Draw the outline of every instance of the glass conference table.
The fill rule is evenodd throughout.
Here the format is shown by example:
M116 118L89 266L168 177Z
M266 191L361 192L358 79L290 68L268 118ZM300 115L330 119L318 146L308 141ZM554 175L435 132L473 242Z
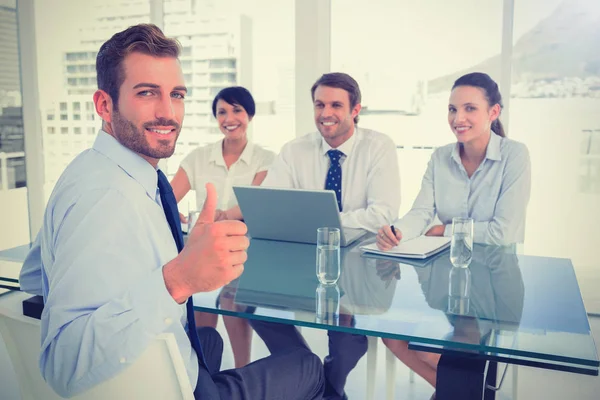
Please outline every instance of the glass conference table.
M242 277L224 288L216 291L194 295L195 308L199 311L372 336L407 340L411 349L441 353L437 381L437 399L494 399L498 362L597 376L600 363L571 260L515 254L514 247L502 247L475 245L472 263L468 269L453 269L446 250L430 259L410 261L368 256L361 252L358 244L341 250L341 275L337 285L319 286L315 272L316 249L314 245L252 239ZM18 279L19 267L28 250L27 245L0 252L0 289L19 290Z
M412 349L442 354L438 368L437 399L491 399L495 397L497 362L515 364L597 376L600 363L573 267L569 259L562 259L517 255L513 246L506 247L475 245L472 263L468 269L452 268L447 250L430 259L411 261L369 256L361 252L358 245L341 249L341 277L335 286L320 286L315 272L316 246L304 244L252 239L244 272L240 278L221 290L194 295L195 308L200 311L365 335L406 340ZM233 299L234 306L224 307L217 297Z
M0 251L0 294L6 293L11 290L20 290L19 281L19 275L22 264L29 251L30 244L28 244Z

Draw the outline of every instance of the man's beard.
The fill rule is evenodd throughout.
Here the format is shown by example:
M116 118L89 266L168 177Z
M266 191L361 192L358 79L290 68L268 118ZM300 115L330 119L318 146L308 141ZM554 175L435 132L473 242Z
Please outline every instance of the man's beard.
M146 123L144 123L141 131L130 121L123 117L118 111L114 111L112 118L113 131L116 138L122 145L137 153L147 157L157 159L168 158L174 153L176 140L172 143L171 140L158 140L158 146L153 149L147 139L145 132L146 128L150 128L156 126L174 126L178 137L180 132L180 125L173 120L161 119Z

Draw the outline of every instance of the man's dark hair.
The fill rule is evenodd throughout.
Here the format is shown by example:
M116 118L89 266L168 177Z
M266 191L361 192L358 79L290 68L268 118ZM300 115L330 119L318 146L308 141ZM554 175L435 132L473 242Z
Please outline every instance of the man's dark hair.
M97 83L98 88L108 93L113 102L113 106L117 111L118 107L119 89L125 79L125 72L123 66L123 61L130 53L137 52L156 57L167 57L178 58L180 53L181 46L176 39L167 38L159 28L152 24L141 24L132 26L121 32L117 33L102 45L97 55L96 62Z

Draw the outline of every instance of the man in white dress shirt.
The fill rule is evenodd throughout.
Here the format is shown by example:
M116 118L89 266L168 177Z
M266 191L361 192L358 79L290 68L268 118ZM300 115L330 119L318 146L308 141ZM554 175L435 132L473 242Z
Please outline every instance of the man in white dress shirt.
M361 105L361 94L357 82L345 73L330 73L322 76L311 88L315 121L318 131L298 138L286 144L272 165L262 186L307 189L330 189L335 191L341 214L341 220L343 228L357 228L375 232L384 224L390 224L397 216L400 203L400 181L395 143L385 134L357 127ZM327 380L325 398L334 399L346 398L344 388L347 376L367 350L366 336L328 331L330 353L325 359L325 375ZM297 329L293 326L253 320L251 324L272 352L291 347L308 347ZM353 320L341 321L339 325L352 324Z
M340 158L341 170L341 220L343 227L365 229L375 233L381 226L394 220L398 212L400 201L400 179L395 144L387 135L357 126L361 104L360 90L355 80L347 74L339 73L330 73L322 76L313 86L311 90L314 106L314 116L318 132L310 133L285 144L269 171L261 186L307 189L326 189L326 178L331 162L328 152L333 149L343 152Z

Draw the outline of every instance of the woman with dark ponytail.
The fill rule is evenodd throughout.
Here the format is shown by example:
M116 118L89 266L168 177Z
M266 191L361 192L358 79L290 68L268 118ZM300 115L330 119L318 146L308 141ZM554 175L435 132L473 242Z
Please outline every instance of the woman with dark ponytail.
M500 109L496 118L491 120L491 130L497 135L501 137L506 137L506 135L499 117L503 107L502 98L498 86L495 81L493 81L489 75L482 73L470 73L456 80L452 88L453 91L456 87L469 86L480 89L487 101L488 106L492 107L498 104Z
M434 236L451 236L452 217L468 217L474 219L474 242L497 245L505 245L523 242L526 210L530 195L531 173L529 153L525 145L507 138L499 118L503 107L501 95L497 84L486 73L468 73L456 80L452 88L448 108L448 122L457 142L439 148L433 153L424 176L421 189L410 211L394 223L394 233L390 226L384 226L378 231L377 242L380 249L387 250L403 241L423 235ZM384 339L385 343L396 356L435 387L438 356L409 350L406 342ZM442 224L430 226L436 215Z

